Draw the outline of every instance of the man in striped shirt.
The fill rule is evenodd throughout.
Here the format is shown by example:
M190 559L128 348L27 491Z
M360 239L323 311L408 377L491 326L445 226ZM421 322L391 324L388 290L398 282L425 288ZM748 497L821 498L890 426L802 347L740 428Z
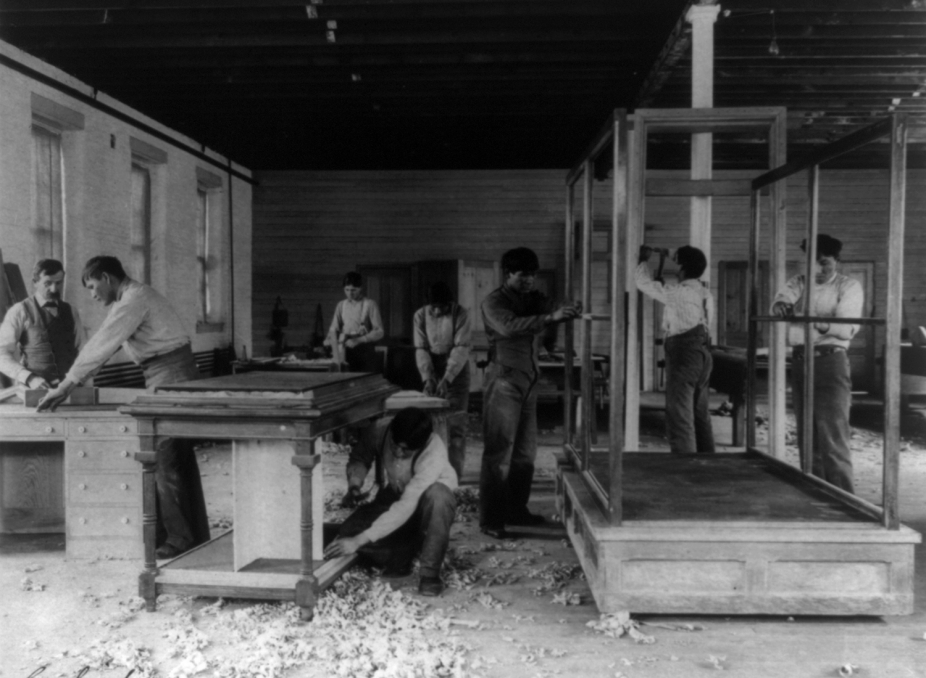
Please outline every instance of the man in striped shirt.
M635 276L637 288L646 295L664 304L663 327L665 334L666 376L666 425L670 448L673 453L715 453L715 447L709 408L709 384L712 367L709 331L711 318L714 312L714 302L709 287L699 279L707 267L706 257L700 249L689 246L679 247L674 258L679 267L678 282L668 284L654 279L647 263L653 252L653 248L642 246Z

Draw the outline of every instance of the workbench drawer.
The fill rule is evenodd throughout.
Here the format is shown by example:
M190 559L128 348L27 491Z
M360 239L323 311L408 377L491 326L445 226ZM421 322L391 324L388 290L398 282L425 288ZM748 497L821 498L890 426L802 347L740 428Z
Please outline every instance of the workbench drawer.
M25 437L50 437L63 438L65 434L65 420L60 418L50 418L44 419L28 417L21 418L6 418L0 419L0 429L4 438Z
M66 451L67 467L69 472L98 471L132 472L141 473L142 467L133 457L139 449L138 439L124 439L122 440L69 440L66 444Z
M68 506L84 504L100 504L141 506L142 488L142 478L141 473L133 474L121 474L68 473L67 482L67 502Z
M137 421L129 417L121 417L96 420L92 419L72 419L68 421L68 436L72 439L120 436L137 434Z
M69 511L67 519L67 534L69 538L86 536L138 538L142 530L141 510L130 506L122 507L110 507L84 506L76 507Z

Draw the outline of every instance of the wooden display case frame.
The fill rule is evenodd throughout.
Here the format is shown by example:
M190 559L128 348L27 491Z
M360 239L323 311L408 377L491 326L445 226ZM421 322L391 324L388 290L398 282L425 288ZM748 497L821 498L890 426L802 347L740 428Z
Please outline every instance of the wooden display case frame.
M557 467L557 505L601 612L748 614L907 614L913 612L913 551L922 538L897 519L897 461L899 426L899 354L906 122L899 115L818 151L804 163L786 163L786 110L779 108L639 110L632 116L616 110L580 162L566 177L566 290L572 289L577 259L582 265L582 301L587 310L591 299L593 187L596 161L610 148L613 171L610 314L583 314L579 366L590 355L592 323L609 323L611 335L610 410L607 446L595 445L591 373L582 370L581 426L574 426L570 407L564 408L564 448ZM890 304L886 319L848 319L887 325L884 509L873 505L783 461L784 428L784 328L775 331L779 348L772 347L769 379L773 411L769 453L757 449L755 431L755 335L758 323L779 320L755 313L760 195L766 195L773 208L767 218L775 243L772 259L774 283L784 283L785 177L804 169L811 169L811 196L816 196L818 164L867 142L889 135L892 156L888 275ZM646 195L752 195L750 354L747 389L747 452L711 455L664 455L664 460L678 459L654 474L651 463L656 453L639 453L640 358L638 302L633 279L643 228ZM650 187L645 175L647 137L652 132L708 133L750 129L767 132L770 171L749 182L725 182L700 179L673 182L669 188ZM710 468L731 465L735 477L725 489L725 514L712 514L696 488L686 488L686 463ZM577 185L583 186L581 251L576 253L574 194ZM755 488L772 498L778 490L791 496L789 505L762 504ZM816 241L816 209L808 224L808 241ZM571 362L573 338L567 331L566 362ZM812 520L803 514L822 507ZM625 488L626 476L634 478L634 485ZM668 513L653 507L670 504Z

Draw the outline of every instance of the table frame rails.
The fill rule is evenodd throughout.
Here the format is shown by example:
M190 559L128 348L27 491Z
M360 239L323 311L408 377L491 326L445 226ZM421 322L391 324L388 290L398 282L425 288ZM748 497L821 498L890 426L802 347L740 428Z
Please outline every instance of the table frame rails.
M175 592L196 595L249 597L279 599L283 591L270 574L263 583L244 586L222 580L214 583L187 583L160 582L158 578L164 566L169 566L172 560L159 567L156 560L156 452L160 439L172 438L247 440L254 439L287 443L293 448L291 463L298 468L300 493L300 539L299 577L291 591L303 621L312 620L318 594L354 563L356 555L327 561L316 568L313 540L315 518L313 514L313 474L322 457L315 453L315 442L324 435L338 429L383 416L387 395L399 389L389 386L358 398L345 399L338 410L312 409L291 413L257 409L243 409L238 412L214 405L180 413L175 406L156 404L156 399L142 397L119 410L136 418L141 451L134 456L142 466L144 557L143 571L139 576L139 594L145 601L146 611L155 612L157 595L164 592ZM182 559L197 550L208 547L228 534L223 534L177 557ZM281 401L283 406L291 406L292 402Z
M784 422L785 350L783 338L786 324L796 319L757 313L759 234L761 219L760 192L768 187L773 192L789 177L804 170L808 172L808 214L806 235L808 247L805 272L805 298L812 298L815 282L813 275L819 222L820 164L873 142L887 138L890 148L890 184L888 238L887 299L885 317L861 318L835 318L810 316L810 304L805 304L802 315L796 320L803 325L806 338L816 322L864 325L882 325L886 327L884 364L885 376L884 390L885 398L882 491L883 506L877 506L821 480L822 486L829 492L879 520L886 529L900 530L899 511L900 341L902 321L903 251L905 220L907 119L904 114L897 113L814 151L798 161L786 163L754 179L752 185L749 265L750 290L748 295L749 341L747 379L747 447L756 447L755 416L756 408L755 355L759 323L773 323L775 339L771 356L770 403L774 413L780 408L780 419L776 418L770 428L769 455L780 459L784 452ZM805 351L801 368L804 372L803 441L813 441L813 391L814 351ZM786 231L785 219L771 219L773 248L783 250ZM805 443L801 458L801 468L805 475L811 475L813 447ZM774 273L777 290L784 284L784 256L778 256Z

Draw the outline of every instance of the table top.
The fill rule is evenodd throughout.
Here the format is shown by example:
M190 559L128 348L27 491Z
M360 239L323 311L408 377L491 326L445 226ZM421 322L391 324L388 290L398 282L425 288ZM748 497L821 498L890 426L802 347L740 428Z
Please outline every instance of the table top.
M231 396L241 393L260 392L272 392L296 394L311 397L356 389L362 389L371 384L381 381L381 376L376 374L345 372L336 373L320 372L272 372L255 371L178 383L157 387L154 393L165 395L173 393L183 393L224 392Z

